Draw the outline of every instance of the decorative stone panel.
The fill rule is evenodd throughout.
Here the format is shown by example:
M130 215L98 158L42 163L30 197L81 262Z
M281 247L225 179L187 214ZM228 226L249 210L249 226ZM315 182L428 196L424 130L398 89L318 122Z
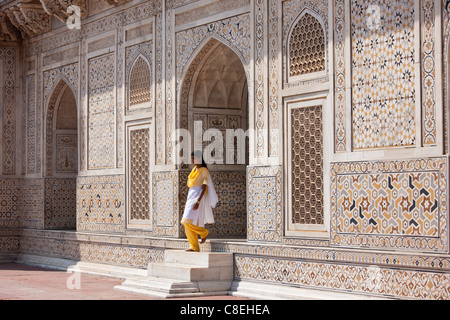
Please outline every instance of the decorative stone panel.
M282 236L282 171L281 167L249 167L247 171L248 205L248 216L247 237L249 241L274 242L282 242Z
M21 233L20 252L24 254L38 255L48 257L67 259L71 260L110 265L114 265L146 269L151 262L162 262L164 258L164 249L156 248L146 245L135 245L131 246L121 244L121 240L128 241L117 237L81 234L60 232L44 233L37 231L28 230Z
M124 184L125 186L124 176L120 175L116 176L88 177L79 177L77 181L77 231L107 232L112 232L116 233L124 232L125 228L125 205Z
M16 179L2 179L0 182L0 229L13 230L18 228L20 224L19 215L19 208L20 204L19 200L20 194L20 181Z
M16 82L16 72L17 68L16 63L16 50L13 48L1 48L0 49L0 63L3 65L0 71L3 70L3 74L0 79L4 79L0 85L0 91L2 106L2 154L1 158L3 175L14 175L16 172L16 152L15 154L16 146L15 142L16 138L16 116L15 99L17 83Z
M346 123L346 113L347 115L346 106L346 80L347 74L345 60L345 29L346 31L345 23L346 19L345 0L335 0L334 7L334 58L336 62L334 73L334 79L335 111L334 129L335 131L335 152L346 152L348 142L346 137L348 129Z
M417 120L415 115L416 103L420 96L416 91L416 57L415 43L420 40L415 37L415 1L411 0L403 1L377 1L373 3L380 8L382 18L379 27L374 21L372 26L368 21L370 17L369 2L361 0L351 1L352 77L353 131L353 141L355 149L362 149L397 146L407 146L414 145L416 141L416 133L415 124Z
M159 172L153 173L153 213L154 217L153 226L153 234L156 236L164 236L179 237L180 233L180 222L178 218L178 214L179 202L178 198L179 174L176 172Z
M115 163L115 125L115 55L113 53L97 57L89 60L88 72L89 82L89 100L88 115L89 119L88 140L88 157L89 169L100 169L113 168Z
M32 174L36 172L36 143L37 139L36 134L36 119L37 121L36 112L36 78L35 74L27 76L26 82L27 87L26 122L26 136L27 140L26 147L27 152L26 157L26 171L28 174Z
M44 217L45 195L45 179L25 179L21 181L20 190L20 207L20 227L28 229L44 229Z
M425 271L391 268L380 268L376 266L339 264L332 263L274 257L267 257L235 254L235 280L264 281L268 283L281 284L297 287L315 289L324 289L357 294L364 294L402 298L408 298L436 300L450 300L450 274Z
M422 252L448 252L449 248L448 241L448 158L431 158L427 159L398 161L347 163L336 163L332 165L331 244L337 246L345 246L376 249L416 250Z
M56 171L59 173L76 173L78 170L78 150L77 137L79 137L75 134L73 135L56 135Z
M15 254L19 252L20 244L20 238L17 230L0 230L0 260L3 253L7 255L11 254Z
M45 223L44 228L50 230L76 230L76 179L45 179Z

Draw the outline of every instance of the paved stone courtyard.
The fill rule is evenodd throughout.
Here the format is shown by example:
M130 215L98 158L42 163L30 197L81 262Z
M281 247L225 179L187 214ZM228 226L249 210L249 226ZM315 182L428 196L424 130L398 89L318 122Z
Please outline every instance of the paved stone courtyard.
M120 291L114 289L114 287L121 284L122 280L87 274L81 274L80 279L80 289L69 289L67 283L69 280L69 285L75 283L69 279L73 274L63 271L47 269L32 266L12 263L14 264L0 264L0 300L160 300L159 298L148 296L128 293ZM215 297L191 298L185 300L241 300L243 299L230 296L219 296Z

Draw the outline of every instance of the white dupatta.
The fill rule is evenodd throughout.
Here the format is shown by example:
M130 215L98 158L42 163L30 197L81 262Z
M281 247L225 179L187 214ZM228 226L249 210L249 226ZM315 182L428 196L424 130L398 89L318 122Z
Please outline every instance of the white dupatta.
M207 190L206 201L207 199L205 214L205 224L214 224L214 218L212 210L212 208L215 208L218 202L218 197L214 187L214 185L211 178L210 174L208 178Z

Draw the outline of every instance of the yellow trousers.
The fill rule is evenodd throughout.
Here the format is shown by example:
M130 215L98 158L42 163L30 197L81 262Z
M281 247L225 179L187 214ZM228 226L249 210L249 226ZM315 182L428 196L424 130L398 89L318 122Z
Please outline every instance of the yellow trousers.
M199 237L200 235L201 239L205 239L209 234L209 231L202 227L196 226L189 223L183 222L183 224L185 228L185 233L188 240L190 244L190 250L197 251L195 252L200 252L200 248L198 240L198 235Z

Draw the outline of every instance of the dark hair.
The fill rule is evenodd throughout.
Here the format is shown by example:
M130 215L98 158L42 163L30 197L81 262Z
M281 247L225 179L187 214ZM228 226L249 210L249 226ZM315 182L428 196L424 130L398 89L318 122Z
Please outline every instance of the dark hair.
M191 154L191 156L193 156L197 158L202 160L202 167L208 168L206 163L203 157L203 155L202 151L193 151Z

